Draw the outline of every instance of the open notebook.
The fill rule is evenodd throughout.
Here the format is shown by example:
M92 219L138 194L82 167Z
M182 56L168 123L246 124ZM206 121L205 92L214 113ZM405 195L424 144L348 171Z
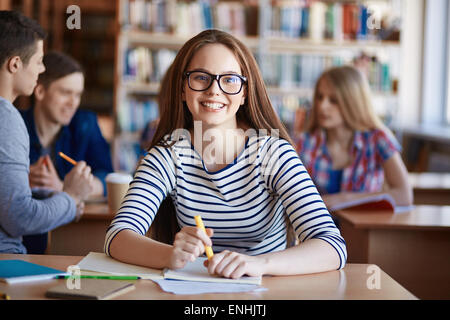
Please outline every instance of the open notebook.
M344 209L355 209L365 211L383 210L390 211L394 213L399 213L411 211L413 208L413 206L397 206L394 199L389 194L385 193L386 194L366 195L362 194L357 196L353 196L350 198L344 198L340 201L329 206L329 211L336 211Z
M164 279L184 280L202 282L221 282L232 283L253 284L260 285L262 278L260 277L252 277L244 276L238 279L234 279L226 278L209 274L206 267L204 267L203 263L208 258L198 258L193 262L188 262L184 268L176 270L166 269L163 272Z
M250 277L244 276L238 279L230 279L212 275L211 276L203 265L206 258L198 258L193 262L189 262L184 268L176 270L165 269L163 270L154 269L128 264L118 261L110 257L103 253L91 252L79 262L78 265L82 271L87 271L119 275L137 276L143 279L157 280L164 279L184 280L188 281L203 282L228 283L255 284L260 286L262 277Z

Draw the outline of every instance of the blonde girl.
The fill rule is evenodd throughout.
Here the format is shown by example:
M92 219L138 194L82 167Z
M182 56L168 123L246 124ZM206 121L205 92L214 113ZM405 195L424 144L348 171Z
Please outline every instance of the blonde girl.
M412 190L409 184L407 172L400 155L401 147L391 132L380 120L374 112L371 103L370 90L366 79L359 70L351 66L332 67L321 75L316 84L313 101L313 107L307 121L306 129L297 142L297 149L303 162L325 201L329 206L341 201L358 197L362 195L386 192L392 195L397 205L407 206L412 204Z

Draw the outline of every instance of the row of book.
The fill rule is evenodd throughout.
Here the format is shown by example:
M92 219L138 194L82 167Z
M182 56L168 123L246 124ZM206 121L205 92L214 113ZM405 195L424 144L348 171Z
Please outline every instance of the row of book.
M346 39L371 40L386 40L391 34L392 29L399 30L399 17L395 15L393 8L398 8L398 4L388 5L371 1L356 1L352 2L297 0L286 0L270 1L271 5L261 8L253 1L229 1L203 0L189 1L163 0L121 0L120 22L122 26L155 32L172 33L182 35L191 35L210 28L220 29L238 35L257 35L260 24L270 35L292 37L303 37L317 40L326 39L333 39L337 41ZM269 13L262 15L265 21L259 21L261 17L259 12L262 8ZM402 0L390 0L396 3Z
M187 2L171 0L121 0L121 8L120 22L123 27L136 28L153 32L173 33L181 35L190 35L195 34L205 29L216 28L238 35L243 35L252 33L256 35L256 28L257 6L246 6L241 2L236 1L228 2L201 0Z
M119 128L121 132L133 132L140 131L151 121L159 117L158 105L155 99L150 97L144 97L140 98L136 96L129 96L128 98L123 100L119 107L117 118Z
M269 34L277 36L282 36L294 38L301 37L309 38L314 40L331 39L336 41L349 40L385 40L389 34L386 29L391 29L396 27L398 23L398 17L395 17L389 7L374 3L366 4L360 1L356 2L327 2L302 0L298 1L286 0L277 2L271 8L271 14L269 15L265 24L269 26ZM385 18L391 15L390 19Z
M264 64L262 67L263 78L267 86L287 89L300 88L314 88L316 82L322 73L330 67L354 63L346 57L334 55L332 56L320 54L304 54L300 55L296 54L285 53L283 54L269 54L259 57L260 64ZM392 78L389 64L381 62L375 58L366 61L366 65L361 69L367 78L372 90L376 92L392 92Z
M149 47L138 46L133 48L128 48L125 53L124 58L123 80L130 82L151 83L160 81L172 63L176 55L176 51L168 49L151 50Z
M273 54L255 55L260 65L266 85L269 86L287 88L309 88L314 87L315 83L322 72L330 67L351 63L351 57L338 55L310 54L300 54L284 53L282 54ZM152 50L146 47L137 47L135 48L129 48L126 52L123 79L128 82L149 83L156 83L160 81L176 55L176 51L166 49ZM375 57L368 61L365 69L366 75L373 90L375 91L388 92L392 90L392 83L389 64L378 61Z

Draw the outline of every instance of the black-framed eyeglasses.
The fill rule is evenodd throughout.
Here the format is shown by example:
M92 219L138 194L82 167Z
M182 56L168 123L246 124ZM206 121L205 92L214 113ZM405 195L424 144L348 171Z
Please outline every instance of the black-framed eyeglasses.
M188 84L189 88L195 91L205 91L210 88L214 80L217 80L220 89L225 93L231 95L237 94L241 91L244 84L247 80L247 78L241 75L231 73L225 74L216 75L203 71L198 71L195 70L184 73L188 80Z

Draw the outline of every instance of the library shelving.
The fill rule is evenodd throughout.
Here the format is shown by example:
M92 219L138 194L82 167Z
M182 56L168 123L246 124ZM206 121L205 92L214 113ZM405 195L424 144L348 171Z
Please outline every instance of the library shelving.
M254 53L259 64L274 107L292 135L298 130L305 113L310 106L315 82L321 73L328 67L345 64L354 64L366 74L372 89L375 108L379 115L387 122L394 116L398 103L398 88L401 83L402 70L400 64L402 50L400 28L404 5L403 0L320 0L283 0L209 1L205 0L189 1L163 0L117 0L117 20L114 113L116 126L114 144L114 164L116 169L130 172L134 170L138 159L142 152L139 145L139 138L144 125L158 117L156 100L159 88L159 81L172 61L178 49L191 37L204 29L215 28L230 32L242 40Z
M60 0L56 1L50 0L0 0L0 10L16 10L38 21L41 26L47 31L48 35L44 43L44 51L53 50L62 51L72 56L81 63L85 71L85 91L82 98L80 108L93 111L98 114L100 126L103 134L108 141L113 141L113 123L112 119L114 98L113 92L114 84L115 29L116 7L110 0ZM78 5L81 20L80 29L67 28L67 20L73 11L67 10L70 5ZM30 97L20 97L13 103L20 109L26 109L31 105Z

